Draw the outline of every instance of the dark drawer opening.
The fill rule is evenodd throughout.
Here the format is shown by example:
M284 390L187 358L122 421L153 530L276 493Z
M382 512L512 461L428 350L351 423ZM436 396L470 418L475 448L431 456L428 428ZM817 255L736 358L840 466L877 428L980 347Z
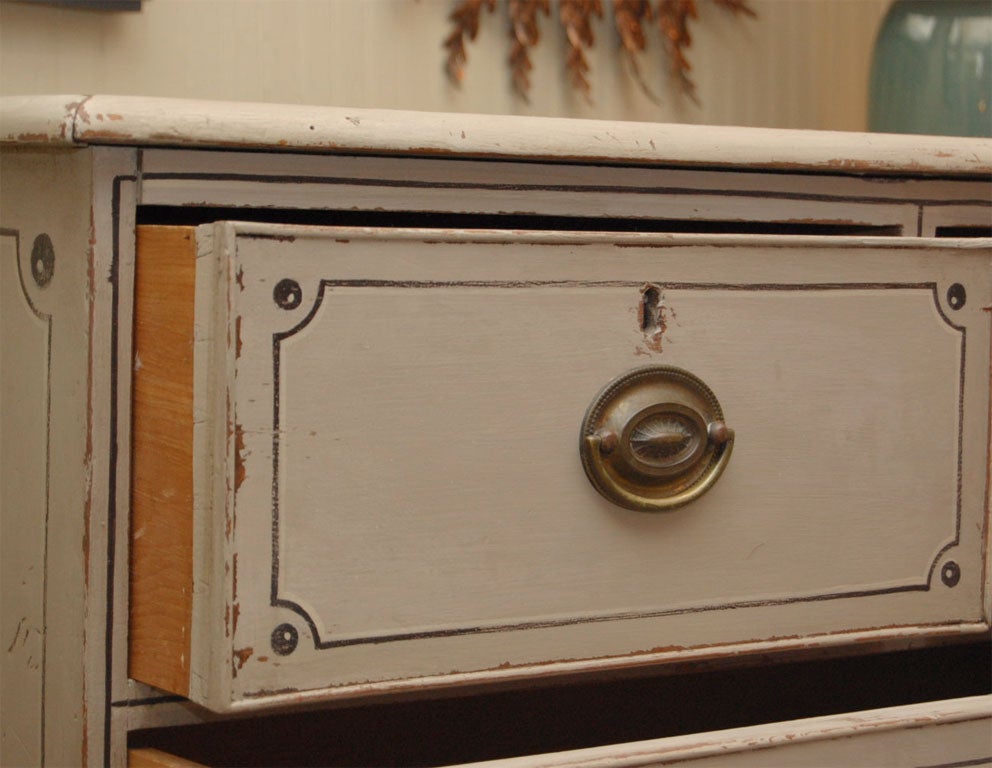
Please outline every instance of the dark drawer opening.
M992 238L992 225L984 226L979 226L939 226L935 228L935 236L939 238Z
M902 226L828 220L802 221L765 220L697 219L556 216L521 214L489 214L410 211L265 209L203 206L138 206L137 225L191 226L226 220L321 226L337 226L485 230L575 231L797 236L899 236L904 235Z
M992 693L992 646L988 641L864 656L761 664L754 659L751 666L678 674L656 672L626 679L597 680L430 700L376 703L132 732L128 741L129 748L154 748L210 766L432 766L560 751L982 694Z

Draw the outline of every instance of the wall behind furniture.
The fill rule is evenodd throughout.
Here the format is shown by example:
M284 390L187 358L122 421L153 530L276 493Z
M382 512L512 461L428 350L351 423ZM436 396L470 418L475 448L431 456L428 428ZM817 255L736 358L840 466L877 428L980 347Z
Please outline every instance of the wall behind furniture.
M443 71L443 41L453 0L144 0L141 12L102 12L0 0L0 94L57 93L106 93L440 111L546 115L631 120L853 130L866 128L866 96L872 43L889 0L750 0L758 19L736 19L709 0L700 0L691 53L701 106L680 95L668 78L657 26L650 25L649 51L641 57L641 72L658 101L651 101L636 85L618 51L618 36L606 19L596 26L597 40L591 56L592 104L569 88L562 64L565 39L556 18L541 18L542 39L535 55L530 104L512 92L506 62L509 50L504 0L496 15L484 15L479 38L469 46L467 74L461 89L450 84Z

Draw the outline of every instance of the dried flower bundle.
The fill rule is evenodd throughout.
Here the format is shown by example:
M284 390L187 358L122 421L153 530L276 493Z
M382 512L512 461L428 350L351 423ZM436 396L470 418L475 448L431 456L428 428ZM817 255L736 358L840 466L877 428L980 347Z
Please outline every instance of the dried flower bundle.
M620 40L622 49L630 66L633 76L646 95L653 100L657 100L651 92L641 74L638 62L638 55L645 50L647 41L644 32L643 25L653 17L649 0L614 0L614 21Z
M512 47L509 61L511 69L514 88L525 100L529 100L530 79L528 74L533 67L528 50L539 42L540 34L537 23L538 12L547 16L550 12L550 0L509 0L509 13L511 24Z
M592 48L595 42L592 25L592 16L602 18L603 14L602 0L559 0L559 19L566 34L568 49L565 63L571 85L588 99L591 97L591 85L587 77L590 68L585 52L585 48Z
M655 18L670 66L670 71L683 93L698 103L695 85L690 75L692 67L687 55L692 42L689 26L690 21L698 18L697 0L658 0L654 8L650 0L612 0L614 24L619 37L621 50L630 65L632 74L646 95L655 100L640 71L639 56L647 47L645 25ZM603 18L603 0L558 0L558 18L565 32L567 47L565 65L571 86L588 98L592 92L588 74L591 69L585 52L594 46L592 17ZM540 40L539 14L550 15L550 0L507 0L512 46L509 61L514 89L527 100L530 88L530 72L533 68L530 53ZM495 10L497 0L460 0L449 17L455 28L443 43L448 52L446 68L450 79L457 84L463 80L467 57L464 39L474 40L477 36L482 9ZM757 16L746 0L712 0L719 6L739 16Z
M659 27L669 60L672 76L681 85L683 92L698 103L694 84L689 75L691 68L686 53L692 41L688 26L690 18L699 18L695 0L660 0L658 11Z
M467 53L465 49L465 39L474 40L478 34L481 12L485 6L491 12L495 10L497 0L461 0L452 12L449 17L455 28L442 44L448 51L446 69L450 78L457 84L461 83L464 77L464 69L467 62Z

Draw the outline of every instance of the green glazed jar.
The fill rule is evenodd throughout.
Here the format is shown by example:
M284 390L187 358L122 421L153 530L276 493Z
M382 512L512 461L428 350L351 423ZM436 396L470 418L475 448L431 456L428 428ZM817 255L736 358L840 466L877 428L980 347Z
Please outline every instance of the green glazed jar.
M884 20L876 42L870 83L869 130L883 132L992 137L992 0L895 0Z

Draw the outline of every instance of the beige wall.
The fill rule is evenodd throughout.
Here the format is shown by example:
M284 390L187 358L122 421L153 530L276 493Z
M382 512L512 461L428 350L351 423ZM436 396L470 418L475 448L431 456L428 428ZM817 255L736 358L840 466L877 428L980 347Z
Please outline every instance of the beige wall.
M751 0L759 19L736 21L709 0L702 0L691 54L702 107L680 96L667 80L656 30L652 28L651 52L642 59L642 71L661 102L655 104L639 91L618 55L617 36L606 22L600 23L592 61L593 105L570 91L562 69L563 36L553 19L542 19L544 37L535 57L533 96L529 105L511 92L505 63L507 55L505 10L484 18L479 39L470 46L467 77L461 90L449 85L444 75L442 42L453 0L144 0L141 13L80 11L0 0L0 94L51 93L107 93L465 112L529 114L654 121L861 130L866 124L866 91L871 45L889 0Z

